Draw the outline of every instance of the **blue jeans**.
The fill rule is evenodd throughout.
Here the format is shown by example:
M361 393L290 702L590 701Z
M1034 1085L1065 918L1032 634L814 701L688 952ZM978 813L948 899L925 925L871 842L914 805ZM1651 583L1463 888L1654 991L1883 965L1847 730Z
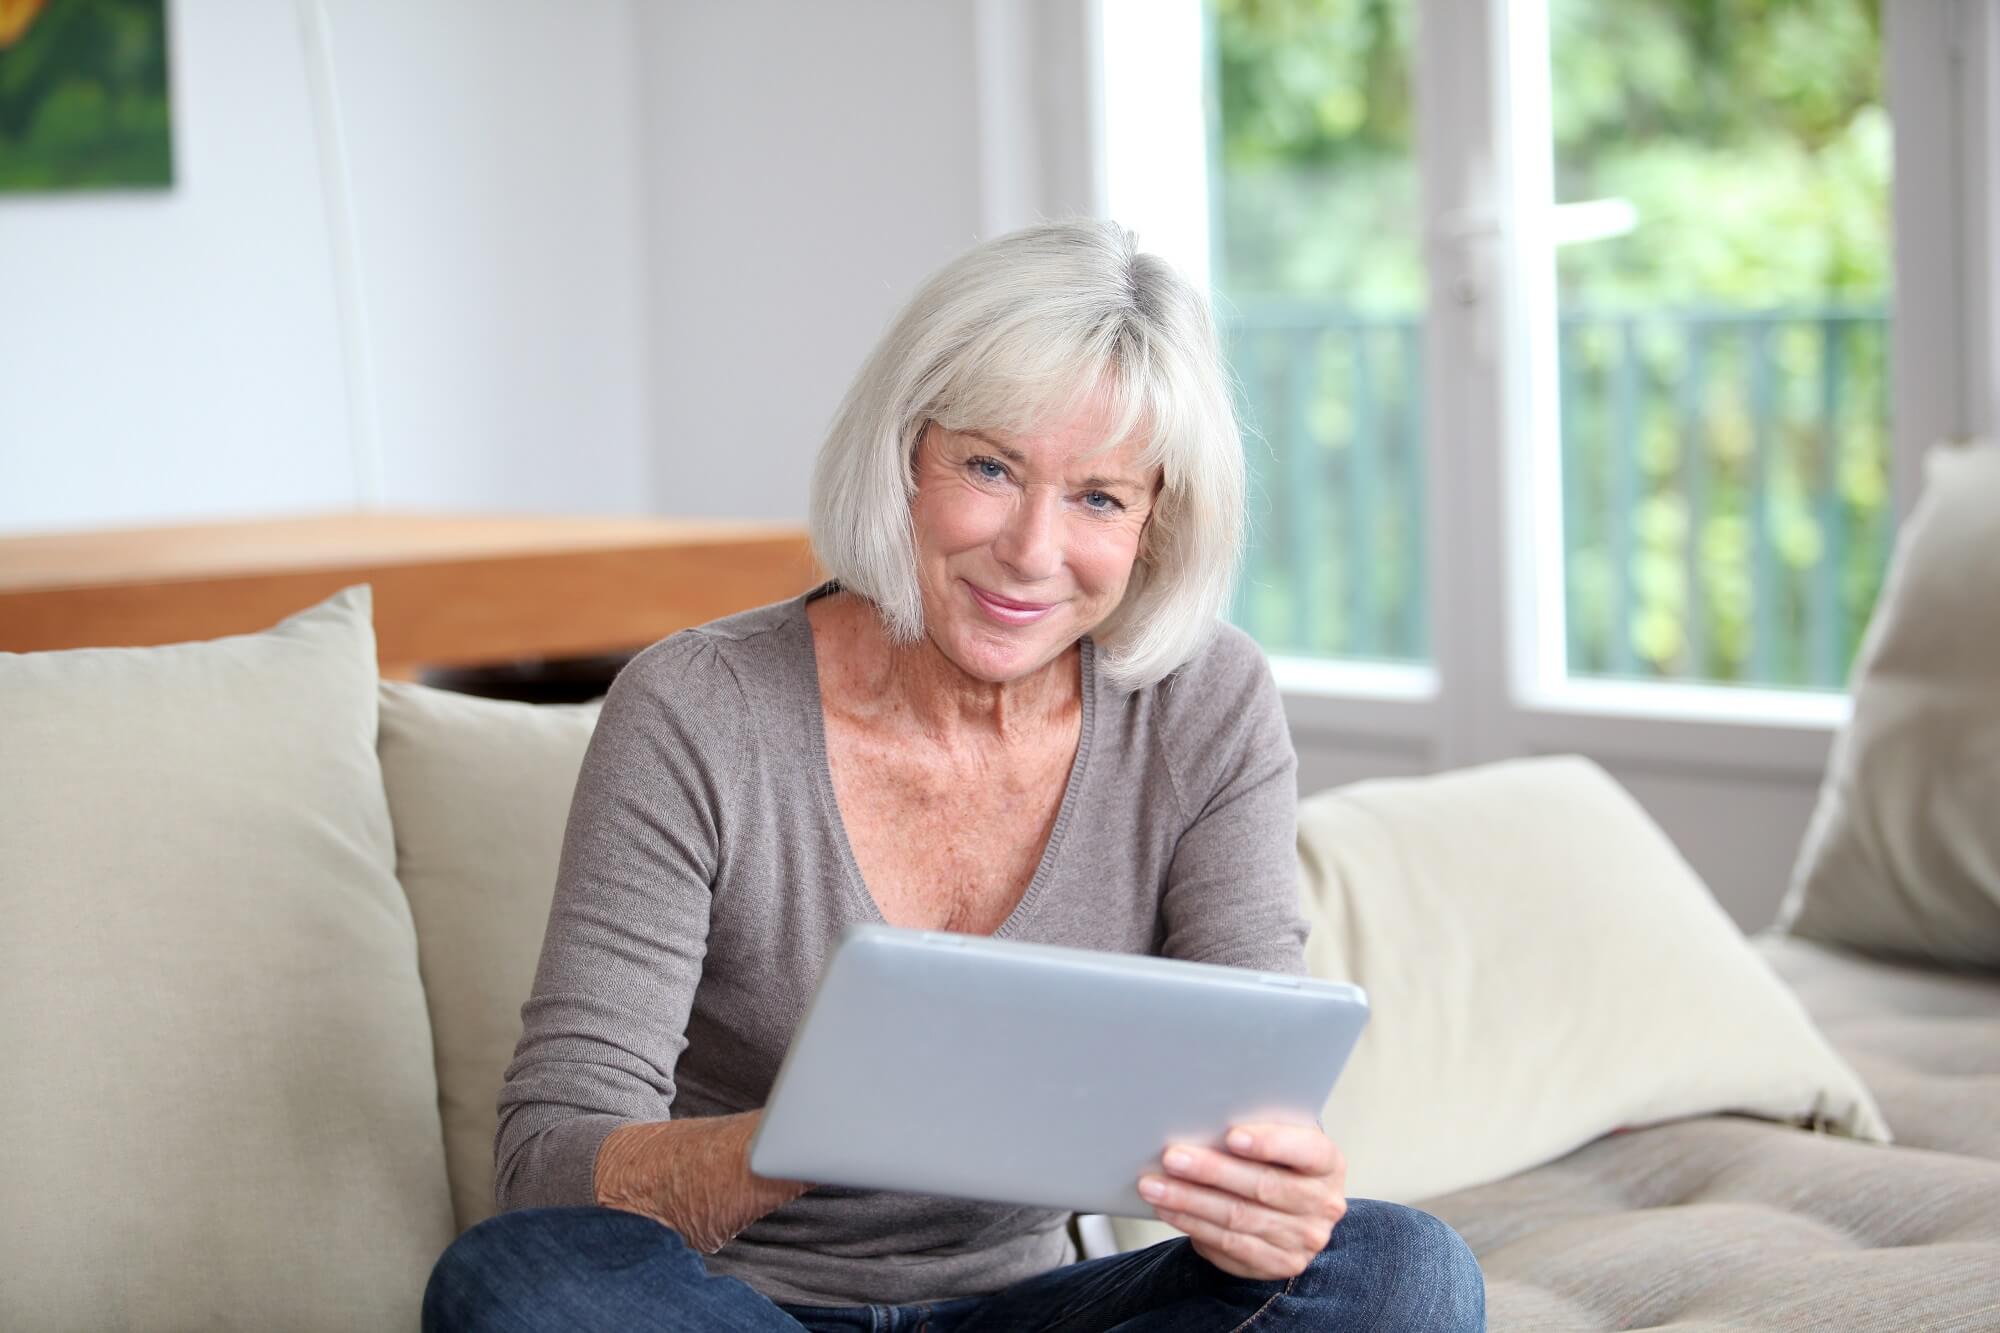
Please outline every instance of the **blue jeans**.
M805 1306L776 1304L737 1278L712 1276L675 1230L635 1214L601 1207L537 1208L502 1214L469 1229L442 1255L431 1276L423 1303L423 1333L542 1333L549 1330L868 1330L878 1333L1012 1333L1041 1330L1171 1333L1175 1330L1381 1330L1396 1333L1484 1333L1485 1291L1481 1268L1457 1232L1430 1214L1387 1202L1354 1198L1326 1248L1293 1280L1257 1281L1232 1277L1202 1259L1182 1237L1140 1250L1060 1267L992 1293L912 1305Z

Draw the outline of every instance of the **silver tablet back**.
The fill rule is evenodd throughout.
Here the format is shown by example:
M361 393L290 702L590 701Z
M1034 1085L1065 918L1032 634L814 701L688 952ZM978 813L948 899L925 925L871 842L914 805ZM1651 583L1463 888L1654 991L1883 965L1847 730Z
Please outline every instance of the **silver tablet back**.
M1368 1017L1366 996L1353 985L1210 965L872 925L853 927L843 938L789 1047L752 1146L751 1169L763 1176L1144 1217L1152 1214L1134 1187L1171 1140L1219 1145L1229 1124L1261 1119L1315 1122Z

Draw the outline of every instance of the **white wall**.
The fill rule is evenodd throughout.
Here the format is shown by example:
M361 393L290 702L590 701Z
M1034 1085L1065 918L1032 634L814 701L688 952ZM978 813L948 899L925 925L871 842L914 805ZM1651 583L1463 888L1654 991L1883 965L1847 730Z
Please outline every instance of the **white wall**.
M396 506L635 513L648 511L644 194L635 173L642 133L635 14L627 0L497 5L485 0L339 0L333 11L333 51L351 163L371 349L379 389L386 502Z
M653 332L650 373L657 479L652 499L660 512L803 518L812 458L851 379L888 322L928 273L979 240L1048 215L1090 211L1094 184L1089 135L1088 6L1073 0L875 0L867 4L802 4L792 0L737 0L733 3L641 7Z
M368 337L347 356L335 266L340 178L316 133L305 23L310 7L259 0L174 0L168 11L176 184L168 192L0 197L0 532L344 508L375 499L398 506L644 511L648 501L640 189L636 179L639 71L631 0L506 8L504 21L478 0L329 0L325 12L353 192L355 290Z
M258 512L314 506L351 497L352 473L338 331L296 20L289 5L210 3L174 6L169 16L176 183L171 191L66 196L0 195L0 507L0 530L82 526L185 514Z
M810 458L855 368L922 276L982 236L1094 204L1089 5L1073 0L888 0L867 4L657 4L620 0L497 9L478 0L172 1L169 16L177 183L161 193L0 199L0 532L367 506L803 516Z
M979 237L978 134L972 7L915 0L859 5L800 5L787 0L741 1L643 8L640 47L646 62L648 229L654 337L649 373L656 452L662 463L652 499L661 512L792 518L804 516L810 464L828 422L860 361L917 281Z

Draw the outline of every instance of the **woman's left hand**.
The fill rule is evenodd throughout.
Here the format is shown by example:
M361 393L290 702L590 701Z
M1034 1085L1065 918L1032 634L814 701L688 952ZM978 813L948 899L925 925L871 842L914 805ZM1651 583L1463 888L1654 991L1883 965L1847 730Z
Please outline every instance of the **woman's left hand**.
M1234 1126L1227 1137L1228 1152L1194 1145L1171 1145L1163 1157L1167 1175L1147 1174L1138 1188L1161 1220L1188 1234L1195 1250L1214 1266L1236 1276L1259 1280L1287 1279L1301 1273L1328 1242L1332 1229L1346 1211L1344 1156L1317 1125L1262 1123Z

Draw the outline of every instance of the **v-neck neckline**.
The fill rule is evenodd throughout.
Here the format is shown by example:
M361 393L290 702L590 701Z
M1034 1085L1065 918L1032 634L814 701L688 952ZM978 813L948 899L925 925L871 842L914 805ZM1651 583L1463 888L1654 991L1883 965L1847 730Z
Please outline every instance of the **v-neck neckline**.
M830 580L799 596L794 607L794 632L802 637L803 682L813 781L827 823L846 870L843 878L851 903L872 924L889 924L860 870L835 791L826 741L825 706L819 680L819 659L806 607L813 601L840 589L837 581ZM1079 737L1058 811L1026 891L990 937L1003 939L1017 934L1032 916L1050 880L1079 799L1093 737L1096 706L1095 643L1088 634L1079 641L1081 716Z

